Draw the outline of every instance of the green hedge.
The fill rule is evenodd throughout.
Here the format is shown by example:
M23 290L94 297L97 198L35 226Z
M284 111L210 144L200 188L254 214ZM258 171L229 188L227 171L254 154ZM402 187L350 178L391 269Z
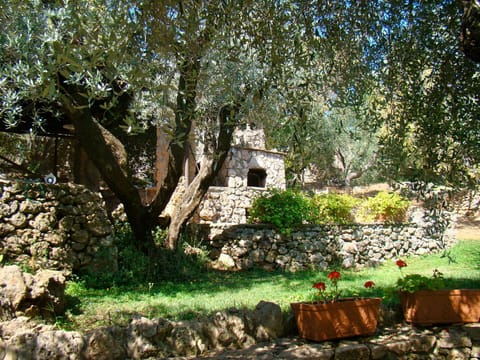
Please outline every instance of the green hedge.
M253 223L261 223L273 225L287 233L289 229L308 222L311 213L309 200L300 192L292 190L281 191L273 189L254 199L252 206L249 212L248 222Z
M376 196L364 199L360 199L350 195L333 193L327 194L317 194L310 196L298 191L290 190L269 190L253 200L248 219L248 223L260 223L273 225L285 233L303 224L350 224L358 222L374 222L399 223L405 221L410 202L396 193L379 192Z

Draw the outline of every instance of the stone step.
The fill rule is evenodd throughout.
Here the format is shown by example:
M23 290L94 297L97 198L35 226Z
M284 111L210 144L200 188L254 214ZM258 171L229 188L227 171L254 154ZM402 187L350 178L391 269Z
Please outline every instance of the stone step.
M471 323L473 324L468 324L464 325L464 328L470 338L475 342L480 342L480 323Z

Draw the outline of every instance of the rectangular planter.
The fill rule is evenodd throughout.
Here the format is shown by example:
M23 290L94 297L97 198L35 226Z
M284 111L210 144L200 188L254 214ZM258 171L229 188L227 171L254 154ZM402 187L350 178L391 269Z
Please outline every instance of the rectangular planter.
M458 289L454 290L427 290L417 291L413 293L399 291L399 295L405 320L410 323L421 325L443 324L450 323L459 323L480 322L480 290L476 289Z
M358 299L343 299L337 302L324 304L320 303L308 303L304 302L296 303L290 303L296 320L299 334L302 338L315 341L320 341L364 335L370 335L374 333L376 329L381 298L360 298Z

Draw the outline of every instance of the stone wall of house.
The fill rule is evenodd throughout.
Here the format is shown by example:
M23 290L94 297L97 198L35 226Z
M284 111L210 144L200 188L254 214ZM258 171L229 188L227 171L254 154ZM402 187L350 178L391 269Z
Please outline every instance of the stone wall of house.
M340 265L345 268L377 265L387 260L412 255L421 255L444 250L456 241L449 221L442 221L437 217L431 217L425 212L422 217L417 213L409 223L393 225L389 224L372 224L305 226L288 234L283 234L268 226L262 225L210 225L208 232L208 241L211 259L219 268L242 269L257 267L295 271L316 267L326 269L334 265ZM443 220L450 214L444 213Z
M263 128L255 126L251 124L246 124L243 126L237 127L234 132L233 139L233 145L250 148L261 149L265 149L266 147L265 133Z
M232 188L246 188L248 185L248 174L251 169L258 170L266 170L265 188L272 188L285 189L286 185L285 178L284 154L279 152L255 149L253 148L243 148L234 146L231 149L228 161L226 161L224 167L225 185Z
M240 188L210 187L199 208L199 223L226 224L245 224L247 221L248 211L254 198L265 191L267 189L249 188L246 187Z
M60 270L66 273L90 270L117 271L117 252L113 244L113 229L103 206L103 201L100 195L92 192L80 185L70 184L56 184L52 185L36 182L0 180L0 252L3 256L3 261L12 263L21 264L33 270L40 268Z

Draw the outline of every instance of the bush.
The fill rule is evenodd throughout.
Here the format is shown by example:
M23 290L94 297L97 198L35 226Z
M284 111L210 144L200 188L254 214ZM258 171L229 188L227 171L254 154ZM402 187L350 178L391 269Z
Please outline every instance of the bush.
M257 223L270 224L276 226L282 233L287 233L293 228L303 224L311 217L310 201L299 192L291 190L282 191L276 189L272 189L253 200L248 219L248 223Z
M181 237L181 244L175 252L159 246L163 241L166 235L166 230L156 229L152 234L158 247L152 252L152 256L148 256L136 247L136 241L128 224L115 225L115 237L114 242L118 250L118 272L91 272L84 274L80 274L80 280L89 288L103 289L105 288L131 286L135 284L142 285L159 282L165 280L184 280L193 278L208 270L206 264L208 260L206 250L201 248L198 243L194 248L189 243L189 238Z
M292 228L305 224L349 224L354 223L356 218L362 222L382 221L388 223L397 223L405 221L410 202L396 193L380 192L375 196L362 201L352 196L343 194L336 194L316 195L308 197L297 191L289 190L282 191L274 189L267 192L254 199L249 213L248 222L274 225L283 233L289 233Z
M361 204L358 210L358 215L361 220L369 222L372 221L383 221L389 223L397 223L406 221L406 216L410 203L408 200L395 193L389 193L385 191L381 191L374 197L369 198Z
M331 194L314 195L311 200L312 206L312 217L311 222L317 224L349 224L354 222L353 210L358 204L360 200L348 195L331 193Z

